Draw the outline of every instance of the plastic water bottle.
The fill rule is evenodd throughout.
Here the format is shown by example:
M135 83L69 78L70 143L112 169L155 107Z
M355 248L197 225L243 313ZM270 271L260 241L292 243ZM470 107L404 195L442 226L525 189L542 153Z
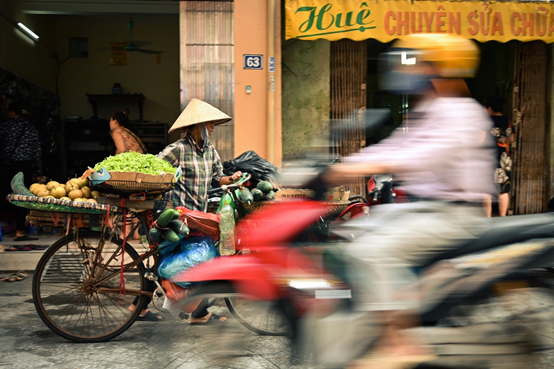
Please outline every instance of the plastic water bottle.
M235 225L234 211L231 206L230 201L225 201L220 213L220 225L219 223L220 230L219 251L220 255L231 255L235 254L235 237L234 233Z

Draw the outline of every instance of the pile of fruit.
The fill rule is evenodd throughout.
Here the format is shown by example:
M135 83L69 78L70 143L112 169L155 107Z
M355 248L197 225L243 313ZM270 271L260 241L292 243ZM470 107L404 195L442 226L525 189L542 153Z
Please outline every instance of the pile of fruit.
M158 218L152 227L149 231L149 235L152 240L157 243L161 243L163 240L167 240L171 242L178 242L181 236L186 237L190 232L189 228L183 222L179 220L180 212L174 209L166 209Z
M238 194L241 201L246 204L250 204L256 201L270 201L275 200L275 194L273 186L270 182L266 181L260 181L254 189L250 190L244 186L240 189Z
M100 196L100 192L91 190L91 185L87 179L73 178L64 183L60 183L56 181L51 181L46 184L34 183L29 188L30 192L36 196L43 197L47 197L73 201L87 202L96 203L95 197L96 198Z

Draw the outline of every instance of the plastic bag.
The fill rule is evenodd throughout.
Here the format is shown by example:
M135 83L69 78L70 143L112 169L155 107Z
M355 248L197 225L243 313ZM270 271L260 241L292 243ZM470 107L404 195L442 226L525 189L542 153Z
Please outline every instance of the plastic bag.
M195 210L191 210L184 207L175 207L181 214L179 218L184 223L192 230L196 230L204 233L210 236L216 240L219 236L219 220L220 216L215 214L210 213L206 213L199 211Z
M266 181L275 180L275 177L279 172L278 168L258 155L254 151L250 150L250 151L245 152L234 159L227 161L223 163L224 169L224 174L231 175L238 171L250 173L254 178L260 181Z
M158 269L158 274L161 278L170 279L177 274L183 272L196 265L214 258L216 254L214 239L209 236L194 236L182 240L174 247L172 251L164 254L161 258ZM178 282L174 283L185 288L190 284L186 282Z

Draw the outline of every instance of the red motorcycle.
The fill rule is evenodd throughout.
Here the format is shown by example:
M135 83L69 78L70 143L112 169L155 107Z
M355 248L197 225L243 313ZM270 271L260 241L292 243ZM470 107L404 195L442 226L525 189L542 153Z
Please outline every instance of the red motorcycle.
M173 281L199 283L191 298L220 297L229 299L237 309L228 308L239 321L247 320L257 333L289 336L292 340L293 358L298 358L304 342L308 342L318 362L338 368L363 354L381 333L381 322L370 312L356 312L346 264L339 253L335 253L347 239L334 240L330 234L337 217L329 203L310 200L301 200L273 204L247 216L238 224L236 245L239 255L219 258L199 265L176 276ZM535 274L524 271L554 264L554 215L550 213L491 219L491 229L480 238L438 257L423 268L421 276L421 300L420 325L413 332L425 336L436 355L431 364L443 367L491 367L492 363L514 367L529 367L539 351L552 345L545 339L552 328L550 314L554 306L554 294L551 287ZM364 231L363 212L355 222L349 222L350 229Z

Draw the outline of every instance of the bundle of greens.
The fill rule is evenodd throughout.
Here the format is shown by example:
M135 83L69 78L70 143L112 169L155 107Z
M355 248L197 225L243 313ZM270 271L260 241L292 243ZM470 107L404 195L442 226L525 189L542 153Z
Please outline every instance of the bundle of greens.
M131 172L137 172L154 175L159 175L165 173L175 174L177 169L167 162L151 154L142 154L135 152L126 152L114 156L110 156L95 165L94 170L98 171L105 167L108 171Z

